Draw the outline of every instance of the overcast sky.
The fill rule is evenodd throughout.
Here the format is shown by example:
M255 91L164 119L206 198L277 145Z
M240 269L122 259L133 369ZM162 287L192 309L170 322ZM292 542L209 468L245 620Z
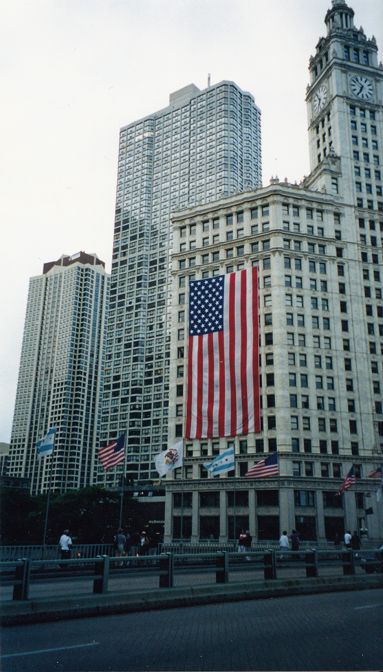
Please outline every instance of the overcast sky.
M167 106L170 93L192 82L203 90L210 72L212 85L224 79L234 81L244 90L251 92L262 113L263 184L267 185L272 175L299 182L308 171L307 122L305 100L309 59L320 36L325 35L324 16L332 0L2 0L1 55L1 143L0 188L1 192L0 335L0 442L10 440L29 278L41 274L43 263L80 250L96 252L110 270L114 214L119 128ZM383 0L351 0L357 28L362 25L368 38L375 34L379 47L383 46Z

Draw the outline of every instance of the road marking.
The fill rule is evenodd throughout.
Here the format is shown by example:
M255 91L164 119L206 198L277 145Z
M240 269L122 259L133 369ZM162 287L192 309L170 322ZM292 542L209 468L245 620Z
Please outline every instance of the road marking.
M97 642L91 642L93 643L82 644L70 646L54 648L42 650L33 651L20 653L2 655L2 658L7 658L24 656L31 655L40 654L50 652L60 651L80 648L98 645L101 643Z
M368 605L364 606L354 607L355 610L363 609L374 608L383 606L383 603L379 603L381 604Z

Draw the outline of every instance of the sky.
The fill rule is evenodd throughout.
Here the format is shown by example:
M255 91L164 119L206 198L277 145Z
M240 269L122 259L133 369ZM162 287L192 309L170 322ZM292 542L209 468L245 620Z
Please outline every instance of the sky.
M210 72L212 84L229 79L253 95L262 115L263 185L267 185L272 176L299 182L309 171L305 94L308 81L308 64L319 38L326 35L324 18L332 0L64 0L3 0L0 34L0 119L0 252L0 442L10 442L29 278L42 273L43 263L82 250L99 255L110 272L112 248L119 128L167 106L169 94L191 83L204 90ZM348 0L355 12L355 26L363 27L368 38L374 35L383 49L383 0Z

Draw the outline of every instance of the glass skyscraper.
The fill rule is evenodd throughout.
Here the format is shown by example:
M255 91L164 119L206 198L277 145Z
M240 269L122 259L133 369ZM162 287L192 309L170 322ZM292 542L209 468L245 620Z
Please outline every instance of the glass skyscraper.
M31 479L31 493L36 494L48 491L52 457L46 457L37 462L37 443L53 426L57 428L53 457L52 490L63 492L91 484L97 426L97 419L104 368L104 333L109 287L109 277L102 262L93 254L80 252L70 257L63 255L59 260L44 264L43 274L30 279L18 382L7 473L14 477L27 477Z
M129 478L142 481L157 478L152 456L168 447L168 408L172 279L171 272L172 234L171 217L173 212L261 186L261 115L251 94L244 92L233 82L224 81L201 91L192 84L170 95L169 107L121 128L109 317L107 331L105 380L102 406L100 445L112 440L123 432L127 434L127 463L120 466L120 476L125 468ZM105 476L101 464L94 475L94 482L114 482L118 477L118 472Z

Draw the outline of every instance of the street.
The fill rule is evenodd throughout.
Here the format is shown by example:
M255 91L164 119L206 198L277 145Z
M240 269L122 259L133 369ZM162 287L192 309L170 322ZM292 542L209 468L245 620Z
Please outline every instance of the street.
M309 595L173 609L6 628L2 632L2 672L50 672L57 670L68 672L91 672L150 670L154 671L199 670L307 670L381 670L383 663L383 589Z

